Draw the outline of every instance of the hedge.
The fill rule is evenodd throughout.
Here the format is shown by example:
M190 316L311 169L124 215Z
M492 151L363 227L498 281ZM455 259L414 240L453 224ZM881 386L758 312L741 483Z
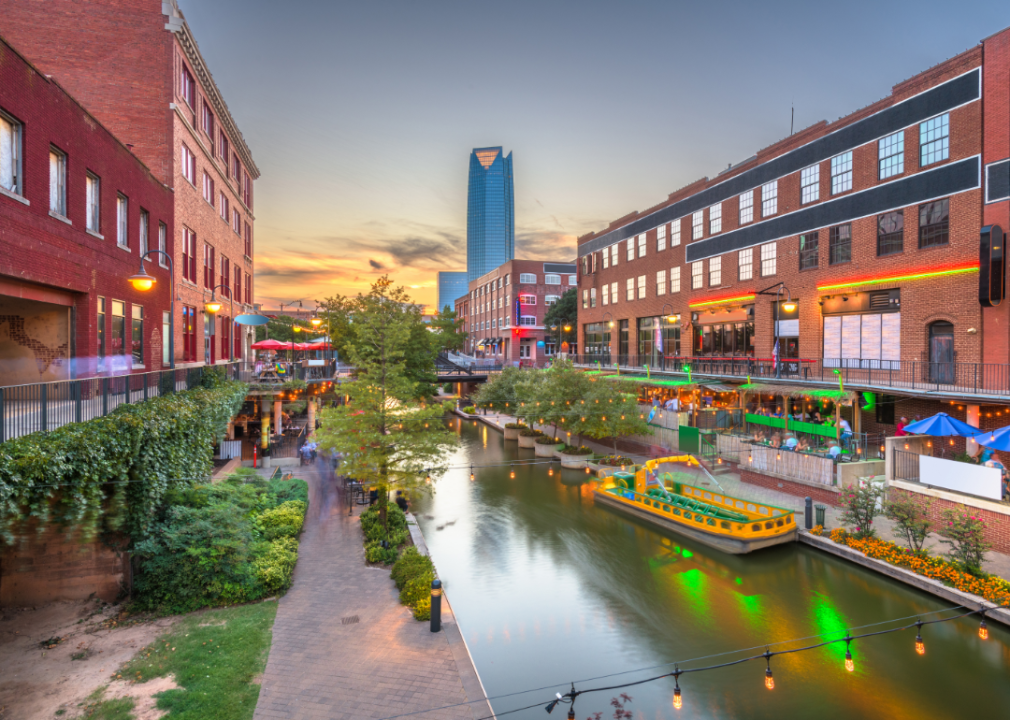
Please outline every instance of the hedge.
M81 531L86 540L103 531L122 531L135 543L149 534L152 520L169 491L209 477L212 470L212 449L224 436L229 421L238 411L248 390L244 383L222 380L208 372L205 387L120 406L107 416L80 423L69 424L51 432L38 432L0 444L0 544L13 542L28 530L30 519L37 519L39 528L50 522Z

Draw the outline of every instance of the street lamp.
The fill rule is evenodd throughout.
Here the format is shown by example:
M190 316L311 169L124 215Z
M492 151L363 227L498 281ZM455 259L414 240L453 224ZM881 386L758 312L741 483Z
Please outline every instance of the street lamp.
M174 263L172 258L167 252L153 248L140 256L140 267L138 273L126 279L135 290L142 292L150 291L156 283L156 279L147 273L143 263L149 256L156 253L164 256L169 263L170 283L169 342L169 369L175 369L174 340L174 321L175 317L174 310L175 295L174 276Z
M216 299L216 289L223 288L228 292L230 316L229 321L232 325L231 332L229 335L228 359L232 361L234 360L234 311L232 292L231 288L224 284L218 284L212 288L212 296L211 300L205 303L205 309L208 314L214 315L221 310L223 304Z

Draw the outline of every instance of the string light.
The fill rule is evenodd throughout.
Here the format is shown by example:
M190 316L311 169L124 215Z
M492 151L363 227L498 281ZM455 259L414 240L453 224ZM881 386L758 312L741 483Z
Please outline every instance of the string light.
M510 474L510 479L515 479L514 463L511 467Z
M850 647L851 638L847 636L846 639L845 668L848 672L854 672L854 663L851 652Z
M925 655L925 646L921 634L922 621L917 619L916 625L917 629L917 633L915 641L915 649L917 654L921 655Z
M553 470L553 466L550 466L549 469L548 474L549 476L553 476L554 472Z
M473 469L473 465L471 465L470 468L470 480L471 482L475 480L475 475Z
M587 465L585 467L585 472L587 475L590 474L590 468L587 463Z
M978 633L980 639L984 640L988 640L988 631L983 610L983 615L981 620L979 629Z
M770 667L770 658L772 655L767 649L764 655L767 663L765 675L765 686L768 690L772 690L775 688L775 684L772 671Z
M673 698L673 706L676 710L680 710L682 707L681 689L679 687L679 678L680 672L675 665L674 680L675 678L675 688Z

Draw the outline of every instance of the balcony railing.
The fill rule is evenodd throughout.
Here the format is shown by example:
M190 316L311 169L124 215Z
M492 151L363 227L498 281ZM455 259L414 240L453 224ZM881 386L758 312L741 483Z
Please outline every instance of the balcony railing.
M854 359L783 359L777 363L771 358L731 357L659 357L628 355L613 356L606 359L602 356L581 355L575 357L576 364L588 367L619 368L623 371L670 373L686 377L688 367L693 377L745 379L820 385L837 385L840 378L849 389L859 388L956 395L975 395L981 397L1010 397L1010 365L982 363L911 361L873 361Z

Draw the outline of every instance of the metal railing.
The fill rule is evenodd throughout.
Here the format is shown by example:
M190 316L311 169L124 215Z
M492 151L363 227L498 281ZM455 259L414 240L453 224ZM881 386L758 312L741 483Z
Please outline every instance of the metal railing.
M40 431L50 431L70 423L86 421L107 415L121 405L135 403L174 392L187 390L200 386L206 370L222 368L229 379L240 379L239 367L237 363L207 367L199 367L152 372L0 387L0 442Z
M300 450L306 441L307 437L307 431L306 427L301 427L300 431L296 434L286 434L277 440L271 440L270 447L270 456L276 458L297 458Z
M932 362L921 360L894 361L847 359L784 359L778 362L771 358L731 357L661 357L630 355L611 356L608 363L593 355L573 356L577 365L595 367L598 361L605 369L618 367L623 371L668 373L686 377L688 367L695 378L729 378L825 385L837 385L840 379L848 386L890 390L1005 397L1010 396L1010 364L950 362Z
M892 478L902 480L913 482L919 482L919 460L920 454L907 451L891 449Z

